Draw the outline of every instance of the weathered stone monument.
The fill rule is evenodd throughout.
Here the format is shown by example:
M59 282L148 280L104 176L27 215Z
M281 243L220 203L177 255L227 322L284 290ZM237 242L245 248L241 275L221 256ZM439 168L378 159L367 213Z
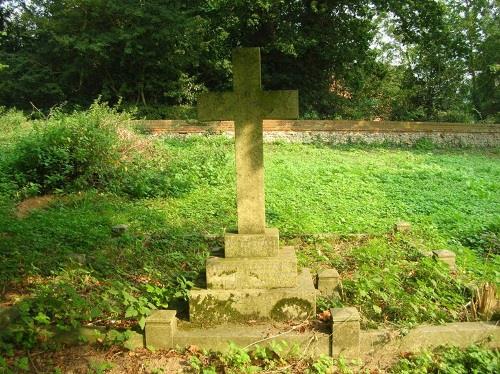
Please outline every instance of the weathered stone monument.
M190 321L202 324L236 321L273 319L278 320L305 319L315 314L315 290L311 276L307 270L298 274L296 256L293 246L280 249L278 229L266 228L265 221L263 135L263 119L292 119L298 117L298 91L263 91L261 85L260 48L240 48L233 52L233 92L207 93L201 96L198 103L198 116L200 120L233 120L235 124L235 152L236 156L238 233L225 233L225 258L208 258L206 266L207 289L196 289L191 291L190 302Z

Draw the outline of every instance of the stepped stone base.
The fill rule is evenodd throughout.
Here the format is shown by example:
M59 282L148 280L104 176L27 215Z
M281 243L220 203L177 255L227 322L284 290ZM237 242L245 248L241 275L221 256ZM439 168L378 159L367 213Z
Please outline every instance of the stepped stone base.
M253 320L304 320L315 315L316 303L316 291L309 270L305 269L298 275L297 287L289 288L257 289L240 289L236 290L216 289L194 289L190 291L189 312L191 322L204 325L215 325L230 322L239 322Z
M209 258L206 265L206 271L207 287L210 289L226 289L281 288L288 287L292 288L297 286L297 262L294 247L286 247L275 257L226 258L215 257Z

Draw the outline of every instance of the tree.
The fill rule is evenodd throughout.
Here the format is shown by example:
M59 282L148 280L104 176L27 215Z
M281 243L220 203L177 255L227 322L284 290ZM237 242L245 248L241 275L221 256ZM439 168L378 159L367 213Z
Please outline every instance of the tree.
M0 60L10 68L0 71L0 102L5 105L27 107L31 101L43 109L65 101L72 105L87 105L99 95L111 102L123 99L124 104L157 107L194 104L199 91L229 89L231 84L231 49L240 46L261 46L263 59L263 85L269 89L299 88L301 112L310 117L423 119L440 119L465 118L472 110L482 117L493 115L497 102L485 94L496 87L498 56L493 53L498 34L498 12L490 9L493 0L466 0L472 5L466 10L459 0L192 0L188 1L136 0L4 0L0 5L0 20L7 35L1 39ZM383 19L386 29L400 43L403 59L398 62L380 58L385 51L373 44Z
M111 1L77 0L34 0L27 2L17 2L16 6L21 10L7 26L12 31L9 45L3 48L4 55L11 60L14 67L9 76L15 82L24 79L26 84L0 87L4 100L13 105L22 105L18 98L25 98L31 89L29 96L41 101L41 105L46 107L57 103L63 99L79 104L87 104L100 94L107 100L116 100L122 96L126 102L147 104L161 101L172 104L182 103L187 94L182 92L191 78L184 73L199 62L197 55L203 35L203 21L198 17L190 17L183 1L168 1L153 0L139 3L134 0ZM46 77L54 84L53 91L43 89L35 82ZM39 91L39 96L32 90Z

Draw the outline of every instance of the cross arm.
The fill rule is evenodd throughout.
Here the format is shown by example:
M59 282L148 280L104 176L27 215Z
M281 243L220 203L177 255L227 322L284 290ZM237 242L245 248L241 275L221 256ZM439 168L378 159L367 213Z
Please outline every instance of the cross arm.
M204 93L199 96L197 105L198 113L198 119L202 121L235 120L235 109L237 106L237 99L233 92L213 92L211 93Z
M298 94L298 90L282 90L280 91L262 91L261 96L260 105L262 109L262 118L267 119L297 119L299 115Z

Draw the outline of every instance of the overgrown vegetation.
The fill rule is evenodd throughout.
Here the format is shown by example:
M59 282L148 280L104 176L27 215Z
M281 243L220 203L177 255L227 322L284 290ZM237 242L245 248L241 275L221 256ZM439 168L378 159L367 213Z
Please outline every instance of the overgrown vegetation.
M399 234L395 235L391 233L384 237L357 236L339 237L328 239L308 239L302 242L299 254L300 263L315 270L325 267L334 267L339 271L342 282L338 297L319 300L319 309L324 310L331 307L344 306L357 306L362 312L362 324L366 327L375 327L381 323L395 322L401 326L410 327L422 323L440 323L454 321L475 319L469 305L474 302L476 287L482 282L497 282L497 269L500 264L498 256L477 261L477 255L470 250L457 245L451 247L462 257L464 266L459 272L453 273L446 266L430 257L429 248L451 248L439 235L417 234ZM472 258L477 262L466 261Z
M334 359L330 357L322 356L314 360L301 356L300 352L282 343L275 343L267 347L257 347L247 350L231 345L226 354L197 352L189 357L190 364L196 373L208 374L225 373L242 373L283 371L293 373L322 374L330 373L341 374L364 373L378 372L380 369L390 373L399 374L430 373L449 374L475 373L490 374L497 373L500 368L500 351L476 345L463 349L456 347L441 346L431 351L426 351L416 354L408 354L395 363L391 363L388 367L368 368L359 360Z
M136 135L132 126L127 124L130 117L127 113L120 113L97 101L86 111L77 111L67 116L56 109L45 119L31 122L29 126L21 113L12 110L0 113L2 120L1 126L6 136L5 152L1 164L2 172L0 188L13 190L20 197L27 197L50 193L72 192L93 189L141 198L177 196L189 190L202 179L211 184L218 183L219 175L215 171L221 163L225 163L225 155L219 151L215 143L207 152L193 153L191 158L180 157L174 158L166 149L160 149L149 141ZM8 143L8 136L14 137L15 141ZM23 136L19 136L19 130L24 130Z
M212 236L236 225L233 142L223 137L212 136L177 139L155 139L140 135L125 121L129 117L97 103L88 111L65 115L55 112L45 120L27 121L17 111L3 111L0 120L3 129L0 152L0 303L12 307L5 318L11 322L0 330L0 355L15 354L18 349L48 349L58 344L52 337L62 331L89 324L117 329L142 329L145 316L154 308L176 307L185 316L186 294L204 270L206 256L221 249L221 240ZM352 145L333 147L323 144L304 145L275 143L266 145L266 203L268 225L280 228L284 243L297 244L300 265L315 270L333 265L341 272L342 286L339 298L319 302L322 309L334 305L356 305L361 311L364 325L370 327L386 323L406 328L422 322L463 321L477 317L469 312L475 289L485 282L498 286L499 178L498 150L436 148L430 144L415 148ZM457 254L458 270L454 273L424 255L433 249L451 249ZM391 226L401 218L413 223L412 233L394 234ZM111 226L124 223L130 226L123 236L113 236ZM46 193L44 206L37 208L38 194ZM323 239L321 233L334 233Z

